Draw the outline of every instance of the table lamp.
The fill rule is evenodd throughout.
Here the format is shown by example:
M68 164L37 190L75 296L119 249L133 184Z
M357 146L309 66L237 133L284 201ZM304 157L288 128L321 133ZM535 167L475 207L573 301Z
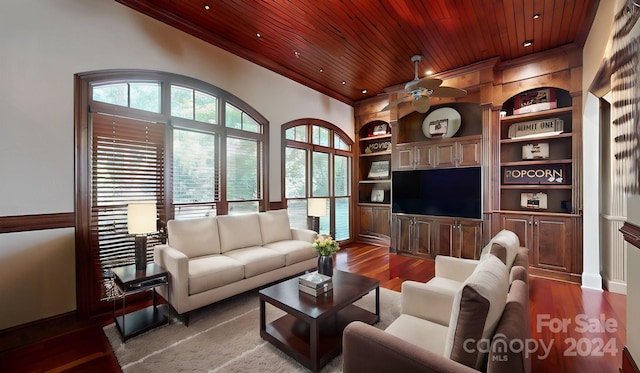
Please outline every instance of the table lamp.
M307 205L308 225L310 228L320 234L320 217L326 216L326 210L327 206L326 202L326 198L308 198L307 201Z
M147 234L152 233L157 231L157 211L155 202L149 203L132 203L128 204L127 214L128 230L128 234L135 234L135 262L136 270L145 270L147 263Z

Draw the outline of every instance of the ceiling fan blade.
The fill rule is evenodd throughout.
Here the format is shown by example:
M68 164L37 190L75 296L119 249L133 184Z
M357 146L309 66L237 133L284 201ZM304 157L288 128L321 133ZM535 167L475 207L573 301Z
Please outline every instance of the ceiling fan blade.
M444 86L440 86L433 90L432 94L430 95L433 97L449 97L456 98L463 97L467 95L467 91L466 90L457 88Z
M413 96L407 95L405 96L400 98L396 100L395 100L384 107L381 111L385 111L390 109L405 101L406 101L412 97Z
M417 112L421 113L426 113L429 109L431 105L430 100L428 96L424 96L420 98L413 101L412 100L412 105Z
M430 90L434 90L439 87L444 82L440 79L434 78L429 78L425 77L416 82L416 87L422 88Z

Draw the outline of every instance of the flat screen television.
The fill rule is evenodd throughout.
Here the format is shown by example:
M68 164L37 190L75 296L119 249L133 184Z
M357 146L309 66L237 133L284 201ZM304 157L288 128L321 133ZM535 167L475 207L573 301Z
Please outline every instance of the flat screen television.
M393 213L400 213L449 217L477 219L482 219L482 183L480 167L433 169L404 171L392 171L392 177L391 200Z

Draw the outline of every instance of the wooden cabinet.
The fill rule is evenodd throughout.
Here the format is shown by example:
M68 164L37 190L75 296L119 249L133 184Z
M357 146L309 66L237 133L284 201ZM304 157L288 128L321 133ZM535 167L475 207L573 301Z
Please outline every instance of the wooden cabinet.
M464 140L457 140L438 143L435 146L435 167L443 168L448 167L455 167L476 166L480 165L480 136L473 136Z
M396 153L397 155L397 169L400 170L427 168L432 168L435 166L434 159L434 148L433 144L421 143L415 144L406 144L398 145Z
M482 221L476 220L441 218L429 216L394 214L392 220L393 235L392 240L392 247L398 254L402 254L425 258L433 258L438 255L452 256L473 259L478 259L482 248Z
M390 235L390 211L389 207L384 206L368 205L360 204L360 227L359 231L361 236L379 239L387 239Z
M581 273L581 253L576 250L575 243L580 241L577 230L579 223L579 217L559 214L555 215L548 214L502 213L501 218L501 227L517 233L521 246L529 247L529 256L530 266L538 270L532 272L560 279L572 280Z
M357 236L361 240L376 244L388 245L390 238L390 214L391 166L392 140L391 129L388 122L378 119L364 123L358 132L357 141L357 203L356 208ZM387 171L382 173L378 172L372 173L372 169Z
M396 148L396 170L402 170L432 168L445 168L458 167L477 166L481 165L480 158L480 136L470 136L464 139L441 139L425 142L399 144Z
M401 215L396 214L393 218L393 225L395 234L392 238L392 246L398 254L407 254L413 256L430 259L436 256L431 253L432 243L432 221L421 216Z
M548 277L579 282L582 270L581 208L580 163L581 156L580 151L581 137L580 113L575 113L574 107L580 104L581 97L559 88L552 88L556 99L555 108L524 114L514 114L514 101L519 93L503 104L503 110L508 114L500 119L499 136L500 185L499 194L499 229L508 229L516 232L521 241L521 245L529 248L531 273ZM552 127L561 122L561 128Z
M472 259L479 259L480 253L482 249L482 221L449 219L435 219L433 224L434 228L434 252L438 255L444 255Z

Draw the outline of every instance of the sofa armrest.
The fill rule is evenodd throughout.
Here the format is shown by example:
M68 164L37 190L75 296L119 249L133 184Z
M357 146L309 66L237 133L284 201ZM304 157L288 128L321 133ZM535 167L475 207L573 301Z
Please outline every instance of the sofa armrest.
M454 295L449 290L419 282L411 281L406 281L402 283L401 298L401 312L442 325L448 325L450 320Z
M441 277L460 282L464 282L473 272L479 262L478 260L451 257L447 256L439 255L435 257L435 277Z
M347 373L360 372L401 372L405 373L422 372L477 372L477 371L437 354L419 347L402 339L359 321L351 322L345 329L343 336L343 372Z
M307 229L295 228L291 228L292 238L295 240L299 240L313 243L316 239L318 235L318 233L312 230Z
M180 314L188 310L187 308L189 292L188 290L189 272L189 261L187 256L180 251L167 245L158 245L154 247L154 261L168 271L170 276L169 291L169 298L167 300L176 310Z

